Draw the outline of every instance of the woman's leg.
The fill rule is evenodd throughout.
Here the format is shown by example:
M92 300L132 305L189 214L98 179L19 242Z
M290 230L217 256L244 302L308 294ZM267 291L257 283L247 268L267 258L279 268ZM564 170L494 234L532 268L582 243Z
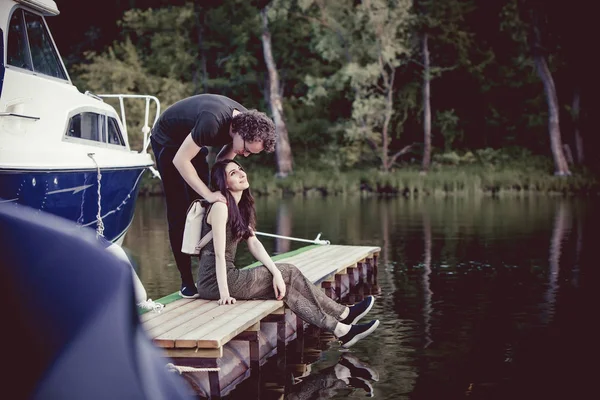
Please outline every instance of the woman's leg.
M346 307L334 301L325 295L311 282L292 264L276 264L277 268L281 271L283 279L286 285L286 294L283 299L290 309L304 320L312 324L333 332L338 324L340 315L345 311Z
M276 264L277 268L281 271L283 279L286 285L286 293L283 300L290 309L302 319L309 323L333 332L338 324L340 316L347 308L326 296L293 265L289 264ZM274 299L273 278L269 270L265 266L255 268L238 270L234 270L228 273L228 282L230 294L237 299Z

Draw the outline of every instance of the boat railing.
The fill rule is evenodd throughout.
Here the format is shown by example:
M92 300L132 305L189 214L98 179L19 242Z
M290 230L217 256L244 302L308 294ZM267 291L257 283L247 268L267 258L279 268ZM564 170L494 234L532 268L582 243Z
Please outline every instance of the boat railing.
M151 126L149 125L150 111L150 103L153 101L156 107L156 112L152 125L153 127L160 115L160 102L157 97L149 95L123 94L95 94L86 90L85 94L103 101L104 98L115 98L119 100L121 120L127 142L129 143L129 137L127 129L127 125L124 101L126 99L145 99L145 109L144 126L142 127L143 139L143 144L140 153L147 151L147 148L150 143L150 138Z

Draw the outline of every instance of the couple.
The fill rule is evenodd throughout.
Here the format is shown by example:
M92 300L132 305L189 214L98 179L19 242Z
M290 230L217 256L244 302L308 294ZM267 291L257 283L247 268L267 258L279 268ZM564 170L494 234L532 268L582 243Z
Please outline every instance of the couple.
M351 307L340 305L326 296L308 280L295 266L288 264L275 265L262 245L253 233L255 226L255 209L246 174L238 163L231 160L237 155L248 156L262 151L273 152L275 145L275 128L271 119L261 112L247 109L237 102L224 96L209 94L202 94L181 100L170 107L162 114L152 130L151 143L164 188L171 245L182 280L181 295L187 298L199 297L218 300L223 305L235 303L235 299L278 299L284 301L290 309L307 322L330 331L341 340L343 347L349 347L375 330L380 321L375 320L365 324L355 325L372 307L375 298L370 297ZM192 277L190 256L181 252L186 211L193 200L201 196L212 203L204 218L202 233L213 229L213 240L202 249L197 288ZM264 265L250 269L238 270L233 266L238 241L246 240L251 254ZM205 146L223 146L212 169L212 182L216 190L212 191L204 184L209 180Z

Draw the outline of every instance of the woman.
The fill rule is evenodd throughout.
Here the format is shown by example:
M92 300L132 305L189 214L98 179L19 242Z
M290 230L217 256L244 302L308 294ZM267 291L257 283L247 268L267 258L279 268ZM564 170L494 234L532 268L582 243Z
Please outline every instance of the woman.
M331 332L341 341L343 347L349 347L375 330L380 321L375 320L368 323L355 325L372 307L375 299L371 296L353 306L347 307L336 302L328 297L302 274L294 265L281 263L275 264L253 232L256 222L254 200L250 192L247 176L240 164L232 160L225 160L215 163L212 169L211 183L227 199L227 204L220 202L211 204L204 219L202 232L213 231L213 240L202 249L198 274L197 288L201 298L215 300L221 305L234 304L237 299L274 299L283 300L290 309L305 321ZM237 244L242 240L246 240L250 253L264 265L254 268L238 270L234 265Z

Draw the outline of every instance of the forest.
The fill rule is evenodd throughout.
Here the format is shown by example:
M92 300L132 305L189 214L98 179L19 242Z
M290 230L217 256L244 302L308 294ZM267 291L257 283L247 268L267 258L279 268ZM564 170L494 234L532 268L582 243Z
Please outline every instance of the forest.
M254 193L310 193L331 194L353 192L402 194L407 195L456 192L509 193L553 193L598 194L600 162L594 155L593 97L598 85L589 44L593 14L587 2L576 0L567 4L537 0L208 0L195 2L179 0L120 0L98 4L72 0L56 0L61 15L46 19L72 80L79 90L97 93L132 93L156 95L164 109L180 99L199 93L220 93L269 114L276 123L278 138L276 153L249 157L244 163L252 172ZM143 102L128 105L127 123L143 119ZM129 126L131 147L141 147L141 126ZM141 193L160 193L160 185L148 177Z

